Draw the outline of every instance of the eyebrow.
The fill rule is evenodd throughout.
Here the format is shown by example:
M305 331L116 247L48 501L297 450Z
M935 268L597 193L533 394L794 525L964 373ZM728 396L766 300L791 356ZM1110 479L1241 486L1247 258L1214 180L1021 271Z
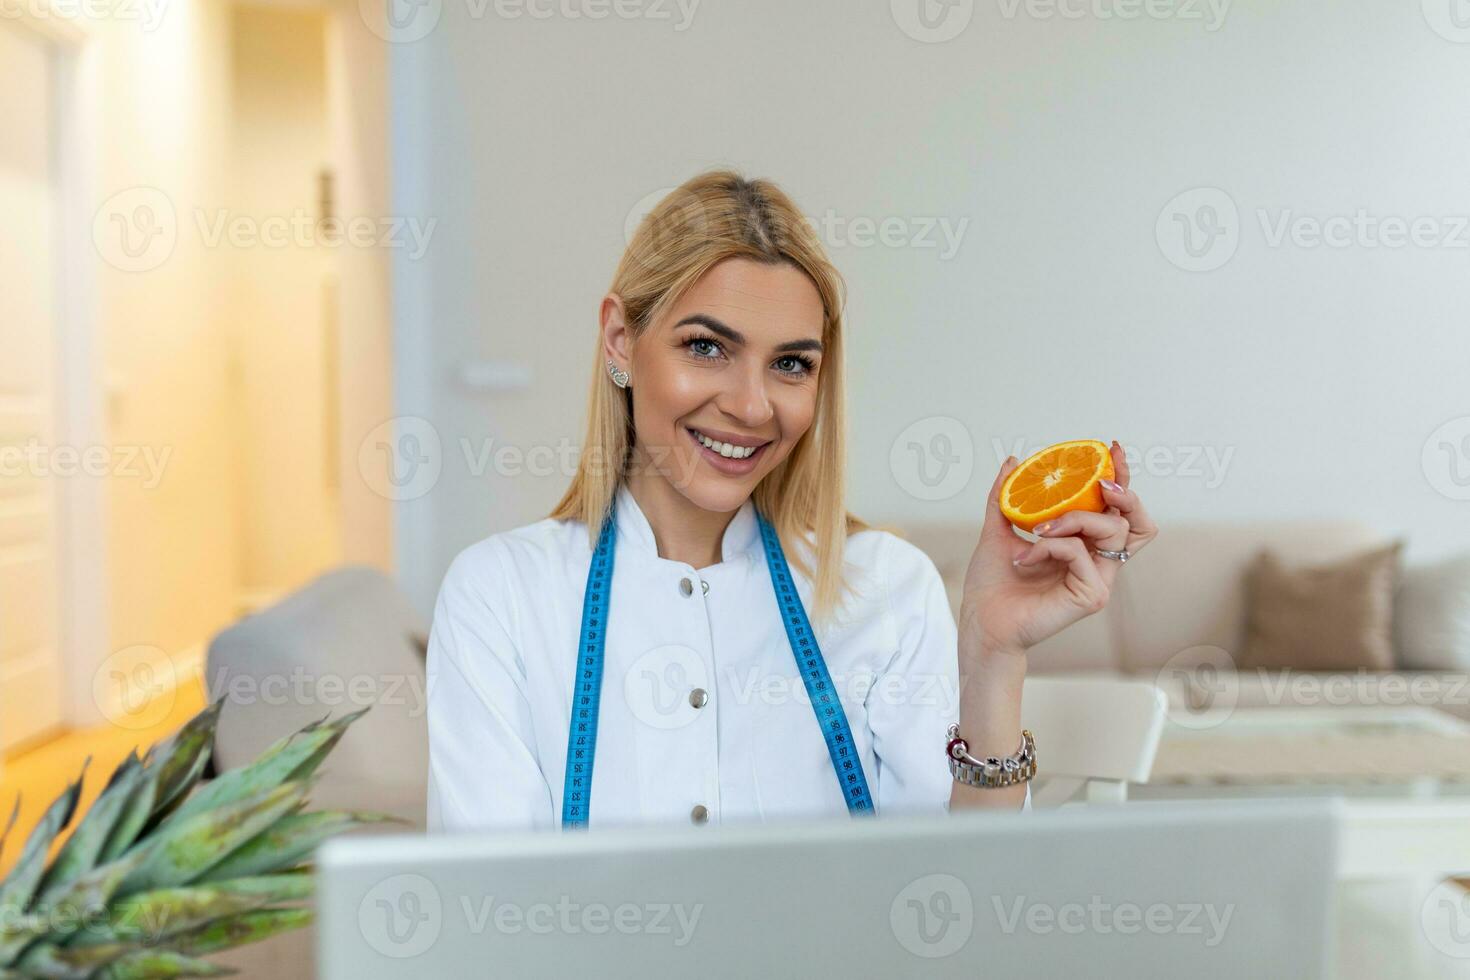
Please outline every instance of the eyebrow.
M701 325L735 343L744 346L747 341L745 336L735 329L715 318L704 314L696 314L685 317L675 324L675 328L687 325ZM823 352L824 348L820 340L814 339L801 339L783 343L775 347L776 352L808 350Z

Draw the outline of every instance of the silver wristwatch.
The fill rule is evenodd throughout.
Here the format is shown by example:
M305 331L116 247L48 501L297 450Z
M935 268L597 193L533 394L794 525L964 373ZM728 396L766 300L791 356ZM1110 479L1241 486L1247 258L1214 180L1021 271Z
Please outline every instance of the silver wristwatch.
M1030 780L1037 770L1034 738L1029 730L1022 730L1022 743L1017 752L1007 758L989 757L978 759L969 754L967 741L960 737L958 725L951 725L947 731L948 740L946 751L952 776L959 782L976 787L995 787L1012 785Z

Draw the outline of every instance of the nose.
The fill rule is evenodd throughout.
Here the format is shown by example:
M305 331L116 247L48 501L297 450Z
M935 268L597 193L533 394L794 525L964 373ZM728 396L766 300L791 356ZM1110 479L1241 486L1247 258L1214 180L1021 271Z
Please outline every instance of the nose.
M717 407L747 430L754 430L768 423L773 415L773 408L766 389L767 382L762 365L753 362L745 371L728 373L729 383L717 399Z

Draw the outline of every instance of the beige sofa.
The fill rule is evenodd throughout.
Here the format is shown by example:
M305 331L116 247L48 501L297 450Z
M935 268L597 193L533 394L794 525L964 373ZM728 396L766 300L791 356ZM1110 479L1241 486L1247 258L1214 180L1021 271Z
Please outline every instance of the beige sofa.
M1108 608L1032 648L1028 668L1035 672L1108 672L1154 679L1168 693L1172 707L1197 705L1207 673L1190 667L1202 657L1215 664L1232 662L1242 649L1246 624L1245 571L1259 550L1270 547L1286 560L1304 564L1332 561L1388 542L1389 536L1351 521L1295 521L1236 524L1210 523L1171 525L1121 571ZM1349 701L1360 704L1427 704L1470 720L1470 688L1465 671L1400 671L1305 675L1302 671L1284 686L1281 671L1239 670L1231 679L1230 693L1236 707L1280 705L1295 707L1330 706ZM907 537L932 557L944 580L957 615L965 571L979 530L971 524L913 523L904 528Z

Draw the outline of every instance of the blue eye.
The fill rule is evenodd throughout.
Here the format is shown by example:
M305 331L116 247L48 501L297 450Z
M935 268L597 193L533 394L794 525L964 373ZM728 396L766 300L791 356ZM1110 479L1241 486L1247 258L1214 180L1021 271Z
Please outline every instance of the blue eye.
M690 348L693 353L693 346L697 344L706 343L718 348L720 343L712 338L698 337L694 337L687 341L685 346ZM715 355L705 354L694 352L696 357L707 359L714 359Z
M708 344L718 352L723 352L722 342L714 337L703 335L695 335L686 339L683 344L695 358L710 361L718 359L721 353L701 353L695 345ZM799 377L810 373L815 367L815 361L808 356L799 354L788 354L778 359L777 364L789 361L797 362L798 367L778 369L782 373L792 376Z
M811 358L801 355L788 355L780 359L783 361L788 360L798 362L801 366L801 370L794 370L787 372L795 374L808 373L814 369L814 363Z

